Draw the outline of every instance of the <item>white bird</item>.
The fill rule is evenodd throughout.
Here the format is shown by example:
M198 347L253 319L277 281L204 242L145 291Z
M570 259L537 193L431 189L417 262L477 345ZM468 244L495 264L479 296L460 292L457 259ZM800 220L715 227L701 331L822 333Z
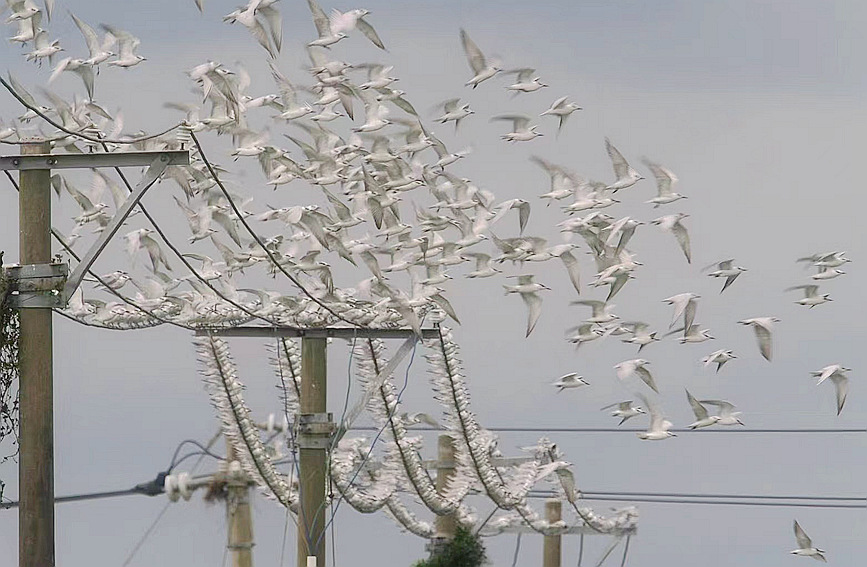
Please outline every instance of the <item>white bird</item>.
M684 318L684 328L688 328L693 325L697 308L697 300L702 296L690 292L686 292L672 296L661 301L674 306L674 312L671 323L669 327L673 327L682 314Z
M567 341L568 341L576 345L576 349L580 347L583 343L592 341L601 338L605 336L605 331L591 323L587 323L581 325L576 328L569 329L568 333L577 330L577 332L567 337Z
M838 251L815 254L798 259L797 262L805 262L809 265L815 265L813 266L835 268L852 261L850 259L845 257L846 252Z
M819 378L817 385L830 378L834 384L836 392L837 404L837 415L841 414L848 392L848 377L844 374L853 370L838 364L834 364L825 367L818 371L811 372L811 375Z
M536 324L541 313L542 299L538 292L542 290L550 290L550 288L541 283L533 282L533 275L520 275L516 276L518 280L518 284L513 286L509 285L504 285L505 293L519 293L528 310L528 321L526 335L524 336L529 336Z
M53 63L53 56L64 49L60 45L59 40L49 41L48 31L40 29L35 32L33 41L34 49L26 54L27 61L36 61L41 67L41 59L48 58L50 63Z
M475 259L476 263L475 269L464 276L467 278L485 278L490 277L502 272L502 271L492 266L492 259L490 255L482 253L468 252L460 254L464 257Z
M690 429L696 429L711 426L715 424L719 421L720 417L715 415L709 415L707 410L699 401L695 399L687 389L686 393L688 400L696 419L696 421L686 427Z
M682 331L685 332L683 336L678 339L681 344L690 343L699 343L716 338L709 334L709 329L700 329L700 325L694 324L686 328L682 328L671 331L667 335Z
M729 259L718 262L716 262L703 269L703 271L707 271L716 266L716 270L710 272L707 276L714 277L724 277L726 279L720 293L724 292L743 272L747 271L747 269L740 266L733 266L734 259Z
M673 187L678 181L677 176L667 168L643 158L642 161L651 171L656 179L658 195L645 203L653 204L655 209L662 205L671 203L678 200L687 198L687 196L674 192Z
M516 74L516 78L515 83L505 88L516 93L527 93L534 92L549 85L543 83L539 77L532 77L536 69L530 68L523 68L503 72L506 74Z
M744 424L738 417L742 413L734 411L735 406L729 402L721 400L699 400L701 404L708 405L712 405L718 407L718 420L716 424L721 426L744 425Z
M107 34L101 43L95 30L89 25L81 20L73 14L70 14L74 22L80 31L84 39L89 52L89 57L83 61L89 65L96 67L110 58L115 55L110 49L116 40L113 35Z
M592 316L584 321L588 323L608 323L618 319L620 317L611 312L615 306L599 300L576 300L569 303L572 305L582 305L589 306L592 310Z
M278 11L273 5L276 0L250 0L246 6L240 7L223 17L223 21L230 24L238 22L246 28L263 48L268 52L272 59L276 58L281 48L282 38L282 19ZM265 26L256 16L262 15L271 32L266 31Z
M132 67L147 59L135 53L135 51L141 43L139 39L128 32L102 23L101 27L113 37L117 40L118 52L116 59L108 62L107 65L127 68Z
M500 115L492 117L491 121L497 120L506 121L511 121L513 124L513 131L500 137L504 140L512 142L521 141L529 141L544 135L536 131L537 125L530 125L530 117L523 115Z
M645 367L650 362L643 359L635 359L622 362L614 366L617 372L617 376L620 380L624 380L629 377L635 374L655 392L659 392L652 375Z
M343 32L334 32L331 27L331 21L315 0L308 0L308 5L311 11L314 23L319 37L315 40L307 44L310 48L318 46L326 48L349 36Z
M567 102L568 97L563 96L555 100L548 109L541 113L540 116L553 115L559 118L558 134L562 128L569 116L574 112L583 109L576 104L571 102Z
M460 121L468 116L475 113L468 104L459 105L460 101L460 98L453 98L442 103L443 111L442 115L434 119L436 121L443 124L453 120L455 124L455 131L457 131Z
M622 418L618 425L621 425L631 418L646 413L644 409L639 406L634 406L632 400L620 402L608 405L600 409L601 412L612 408L617 407L611 414L613 417Z
M611 160L616 178L615 182L606 187L607 190L611 190L615 192L621 189L628 188L644 178L635 169L631 167L623 156L606 136L605 143L607 152Z
M752 326L755 332L761 354L766 360L771 361L772 355L772 334L773 324L780 321L777 317L759 317L737 321L741 324L748 326Z
M558 387L558 392L562 392L564 389L571 388L576 388L584 386L589 386L590 384L584 380L582 376L578 375L578 373L570 373L561 377L556 381L551 384Z
M818 294L819 285L814 284L802 285L786 288L785 291L789 291L802 289L804 292L804 297L794 302L800 305L808 306L811 308L827 302L834 301L830 298L830 294Z
M701 362L707 367L712 364L717 364L716 372L719 372L722 367L729 361L738 358L734 355L732 350L720 349L701 359Z
M789 553L801 556L810 557L819 561L826 562L824 555L825 551L813 546L812 542L803 529L802 529L797 520L794 520L794 532L798 547L798 549L793 550Z
M405 412L400 414L400 417L405 426L411 426L417 424L425 424L438 429L442 428L441 424L427 413L419 412Z
M679 213L671 215L667 215L651 221L651 224L657 225L664 230L672 233L675 237L689 263L691 263L691 255L689 235L687 230L681 221L690 216L683 213Z
M85 86L89 98L93 100L94 82L94 75L93 66L89 64L83 59L64 58L56 65L49 78L48 83L53 82L62 72L66 71L76 73L81 79Z
M842 270L830 268L824 266L820 266L818 273L812 275L811 278L818 281L823 280L827 280L835 278L845 274L846 272Z
M638 437L643 440L663 440L677 435L668 431L673 425L670 421L665 420L660 408L655 404L651 404L647 398L640 394L638 395L644 402L650 412L650 423L647 431L637 433Z
M143 248L147 251L154 272L158 271L160 262L164 265L166 270L171 270L166 257L158 242L149 235L156 233L153 230L144 228L128 232L124 237L127 243L126 250L130 257L134 259L135 253Z
M383 43L374 29L364 18L371 13L365 9L355 9L345 12L341 12L335 9L329 19L332 33L336 34L345 33L357 29L378 48L385 50Z
M625 322L621 325L631 329L632 337L626 339L622 339L621 342L639 345L638 353L640 353L643 348L652 343L661 340L656 336L657 332L648 332L649 326L647 323L637 321L639 322Z
M461 29L460 34L463 47L468 61L474 75L464 86L471 86L475 89L480 83L493 77L502 70L496 63L488 62L483 53L471 39L465 30Z

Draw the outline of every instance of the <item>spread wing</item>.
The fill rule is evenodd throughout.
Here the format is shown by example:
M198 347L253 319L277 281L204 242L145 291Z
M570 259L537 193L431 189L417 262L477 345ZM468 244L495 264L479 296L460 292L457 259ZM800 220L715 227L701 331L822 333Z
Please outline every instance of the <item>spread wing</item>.
M478 74L487 67L486 58L478 47L470 38L465 30L461 29L460 34L464 50L470 66L476 75Z
M607 152L611 160L616 177L619 179L627 177L629 165L623 156L606 136L605 143Z

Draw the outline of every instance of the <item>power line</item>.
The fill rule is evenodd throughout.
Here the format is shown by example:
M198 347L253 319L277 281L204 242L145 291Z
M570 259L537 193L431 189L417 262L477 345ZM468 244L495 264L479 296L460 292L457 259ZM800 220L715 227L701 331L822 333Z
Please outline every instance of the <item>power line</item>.
M867 429L849 429L845 428L837 429L827 428L823 429L809 428L763 428L745 429L741 428L733 429L711 428L692 429L686 428L676 428L668 430L677 433L735 433L746 434L750 433L757 434L813 434L842 433L846 434L867 433ZM519 426L495 426L483 428L489 431L496 432L525 432L548 433L634 433L645 432L645 429L633 428L589 428L567 427L541 427ZM443 429L430 426L412 426L413 431L443 431ZM353 426L349 430L366 431L378 431L378 426Z
M583 498L589 501L624 502L632 502L676 504L723 505L753 506L788 507L823 508L836 509L867 509L867 504L806 502L802 501L798 502L730 500L672 498L652 498L608 496L595 496ZM549 498L559 496L556 491L529 491L528 498Z

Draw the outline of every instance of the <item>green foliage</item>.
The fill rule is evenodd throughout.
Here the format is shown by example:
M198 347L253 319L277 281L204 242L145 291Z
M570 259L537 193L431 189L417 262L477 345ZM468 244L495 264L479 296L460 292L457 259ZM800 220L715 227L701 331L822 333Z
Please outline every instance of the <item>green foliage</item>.
M459 527L453 540L445 545L440 553L429 559L416 562L413 567L479 567L484 564L487 558L485 549L479 536L475 535L468 529Z
M11 308L7 303L8 287L2 269L0 269L0 464L17 454L16 436L18 417L18 369L19 321L17 311ZM3 442L8 436L12 436L15 450L8 454L3 447ZM3 483L0 479L0 497L3 492Z

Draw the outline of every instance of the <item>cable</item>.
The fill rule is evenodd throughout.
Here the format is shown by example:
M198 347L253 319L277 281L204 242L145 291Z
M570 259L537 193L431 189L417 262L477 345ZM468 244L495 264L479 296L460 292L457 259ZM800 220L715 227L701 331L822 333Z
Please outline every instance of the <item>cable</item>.
M580 534L579 543L579 552L578 556L577 567L581 567L583 555L584 547L584 534L583 530Z
M625 543L624 550L620 567L625 567L628 552L630 543L631 534L627 534Z
M213 453L207 448L197 441L192 439L185 439L179 443L174 452L171 460L166 472L169 473L181 462L194 453L188 454L178 461L177 457L182 447L187 444L191 444L200 449L200 451L194 454L207 455L219 460L225 460L225 458Z
M855 500L867 502L867 497L818 496L796 496L774 495L743 495L680 493L651 493L635 492L603 491L589 492L581 491L581 495L596 496L625 496L648 497L679 498L734 499L756 499L779 500L818 500L841 501Z
M214 181L220 188L239 220L251 236L267 255L273 264L306 296L336 318L356 327L363 327L363 326L344 317L335 312L323 302L314 296L301 284L299 280L286 271L280 262L275 259L273 253L264 243L256 232L250 226L225 187L205 154L201 145L195 133L191 131L191 139L195 144L201 157Z
M167 501L160 512L133 548L122 565L122 567L127 567L142 546L151 534L168 509L172 502L171 501Z
M670 429L669 431L680 433L739 433L744 434L748 433L761 434L806 434L845 433L849 434L860 433L867 433L867 429L740 429L705 428L695 429ZM629 428L624 429L618 428L580 428L558 427L502 426L485 427L486 430L494 432L578 433L630 433L645 432L645 429ZM349 430L366 431L377 431L377 426L354 426ZM440 429L429 426L415 426L412 430L421 431L442 431Z
M522 533L518 532L516 540L516 545L511 566L512 567L516 567L520 549L521 545L521 539Z
M822 503L812 502L749 501L745 500L734 500L728 501L722 500L702 499L657 498L625 497L611 496L607 497L588 497L583 499L591 501L659 503L668 504L695 504L718 505L760 506L783 507L796 507L842 509L867 509L867 504ZM533 498L546 498L557 497L557 493L553 491L531 491L527 496Z
M53 120L46 115L39 109L33 106L26 101L0 76L0 83L25 107L32 111L38 116L54 127L72 136L96 143L104 142L120 144L130 144L155 138L162 136L184 125L184 122L180 122L159 133L134 138L122 139L94 138L73 130L68 129ZM31 142L21 142L21 144L29 143Z

